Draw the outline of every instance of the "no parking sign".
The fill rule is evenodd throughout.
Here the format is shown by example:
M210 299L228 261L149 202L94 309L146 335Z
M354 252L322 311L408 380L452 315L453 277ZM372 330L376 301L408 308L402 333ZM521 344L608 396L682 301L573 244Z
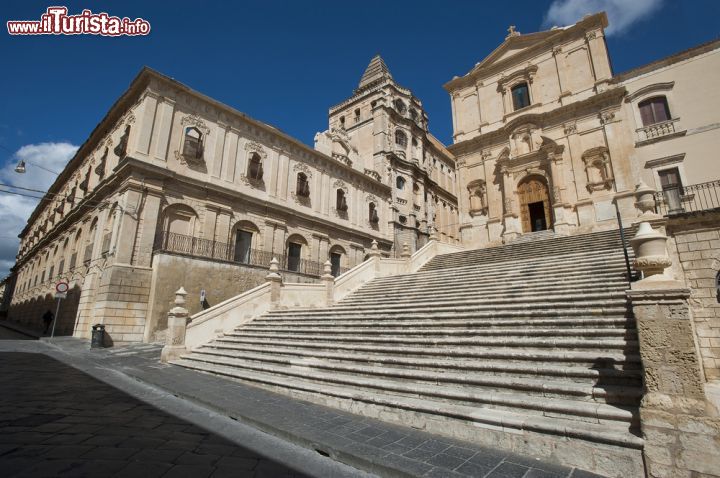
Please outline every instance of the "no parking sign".
M64 299L67 297L67 293L69 289L69 285L68 282L67 282L62 281L57 283L55 288L56 288L55 298L60 299Z

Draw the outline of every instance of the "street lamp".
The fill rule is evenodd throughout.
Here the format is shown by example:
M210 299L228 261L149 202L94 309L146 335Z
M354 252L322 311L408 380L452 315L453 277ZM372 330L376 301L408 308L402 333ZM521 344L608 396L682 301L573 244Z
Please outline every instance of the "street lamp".
M26 173L26 163L39 168L56 175L59 175L59 173L32 162L21 159L17 164L14 170L17 173L22 174Z

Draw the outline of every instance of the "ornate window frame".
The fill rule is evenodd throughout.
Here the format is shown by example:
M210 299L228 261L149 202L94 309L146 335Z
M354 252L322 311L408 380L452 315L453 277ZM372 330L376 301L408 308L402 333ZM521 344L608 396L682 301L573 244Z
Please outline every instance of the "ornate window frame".
M210 135L210 129L205 123L203 119L196 114L192 114L184 116L180 122L181 126L181 131L179 149L174 152L175 158L180 161L181 164L193 165L194 166L204 163L204 158L206 138ZM197 157L191 157L185 154L184 147L186 135L189 128L194 128L200 132L200 151Z
M614 179L612 169L611 161L608 148L605 146L599 146L586 150L582 155L582 159L585 166L587 182L586 187L589 193L596 191L605 190L611 190L614 184Z

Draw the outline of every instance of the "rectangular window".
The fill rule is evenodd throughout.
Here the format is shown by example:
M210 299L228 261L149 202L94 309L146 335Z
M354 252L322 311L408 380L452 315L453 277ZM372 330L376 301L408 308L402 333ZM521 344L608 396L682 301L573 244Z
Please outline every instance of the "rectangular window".
M288 271L300 271L301 249L302 248L301 244L294 243L290 243L288 247Z
M521 84L516 86L511 89L514 110L518 110L526 107L530 105L529 91L528 86L525 82Z
M336 277L339 275L341 259L341 254L339 253L331 253L330 255L331 267L331 275L335 276Z
M671 118L666 98L663 96L653 98L640 102L638 106L640 113L643 126L646 126L670 120Z
M662 171L658 171L664 198L669 213L678 213L683 211L682 198L683 191L678 168L671 168Z
M236 237L235 252L234 261L244 263L249 263L250 259L250 254L252 242L252 233L247 231L242 230L238 230Z

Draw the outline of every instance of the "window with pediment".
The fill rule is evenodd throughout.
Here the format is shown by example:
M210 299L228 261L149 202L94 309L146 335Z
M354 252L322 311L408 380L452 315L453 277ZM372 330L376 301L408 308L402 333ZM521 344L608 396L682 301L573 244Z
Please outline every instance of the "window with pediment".
M530 96L528 84L525 81L511 88L511 92L513 103L514 110L518 110L530 106Z

